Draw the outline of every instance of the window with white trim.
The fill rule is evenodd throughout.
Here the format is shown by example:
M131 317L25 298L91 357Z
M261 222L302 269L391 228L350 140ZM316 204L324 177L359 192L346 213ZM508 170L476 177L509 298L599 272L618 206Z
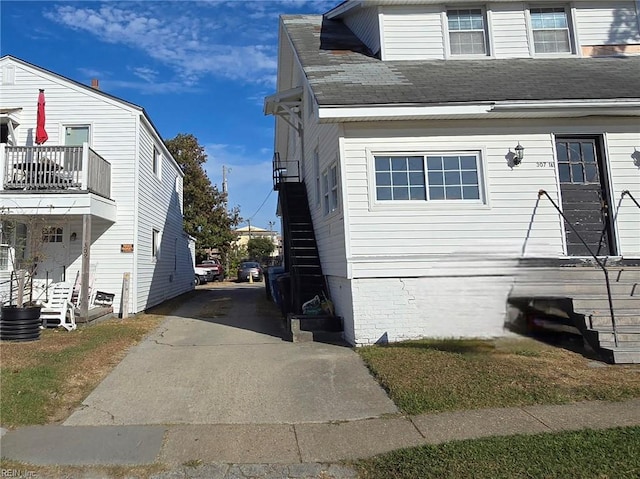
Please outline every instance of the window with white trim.
M315 196L316 208L321 204L321 189L319 157L319 150L317 146L313 153L313 165L315 180Z
M152 232L152 259L157 260L159 256L160 252L161 236L161 234L159 230L153 229Z
M159 178L161 178L161 154L159 150L154 146L153 149L153 159L152 170L155 175Z
M339 203L339 189L337 164L333 163L328 169L324 170L321 180L322 184L323 200L323 213L326 215L338 209Z
M0 271L10 271L10 259L11 249L8 244L0 244Z
M487 37L486 24L482 9L449 9L447 12L447 21L449 40L449 47L451 55L487 55Z
M471 152L413 155L375 155L374 160L376 201L433 201L450 200L478 202L482 199L480 173L480 153L476 151Z
M42 237L43 242L48 243L63 243L63 227L47 227L43 228Z
M569 16L565 7L561 6L552 7L530 8L529 12L534 49L535 53L572 53L572 48L571 34Z

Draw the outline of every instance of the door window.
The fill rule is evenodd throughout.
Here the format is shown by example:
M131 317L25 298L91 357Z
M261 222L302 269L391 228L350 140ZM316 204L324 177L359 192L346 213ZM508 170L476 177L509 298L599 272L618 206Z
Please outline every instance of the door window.
M556 142L558 166L560 182L565 183L578 184L599 183L600 181L594 140L565 140Z

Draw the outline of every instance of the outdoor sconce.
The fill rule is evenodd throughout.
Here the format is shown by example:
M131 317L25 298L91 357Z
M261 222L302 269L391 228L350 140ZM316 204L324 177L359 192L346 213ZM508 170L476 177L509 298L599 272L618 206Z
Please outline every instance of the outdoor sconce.
M524 150L525 148L521 146L519 142L518 141L518 145L515 148L515 156L513 159L513 164L515 165L519 165L522 161L524 157Z
M77 234L74 232L72 232L70 236L70 241L76 241L77 237Z

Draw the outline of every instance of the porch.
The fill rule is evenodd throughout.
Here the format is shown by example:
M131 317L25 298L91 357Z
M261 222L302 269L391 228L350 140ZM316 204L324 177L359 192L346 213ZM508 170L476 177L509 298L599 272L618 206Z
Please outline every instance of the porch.
M19 192L57 193L62 192L83 192L96 194L104 198L110 198L111 190L111 164L85 143L80 146L10 146L0 143L0 190Z

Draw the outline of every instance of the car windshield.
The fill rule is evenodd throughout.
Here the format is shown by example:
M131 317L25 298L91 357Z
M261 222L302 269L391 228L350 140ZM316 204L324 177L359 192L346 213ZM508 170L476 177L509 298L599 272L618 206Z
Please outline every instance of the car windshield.
M255 262L246 262L241 264L241 268L258 268L259 266L259 264Z

